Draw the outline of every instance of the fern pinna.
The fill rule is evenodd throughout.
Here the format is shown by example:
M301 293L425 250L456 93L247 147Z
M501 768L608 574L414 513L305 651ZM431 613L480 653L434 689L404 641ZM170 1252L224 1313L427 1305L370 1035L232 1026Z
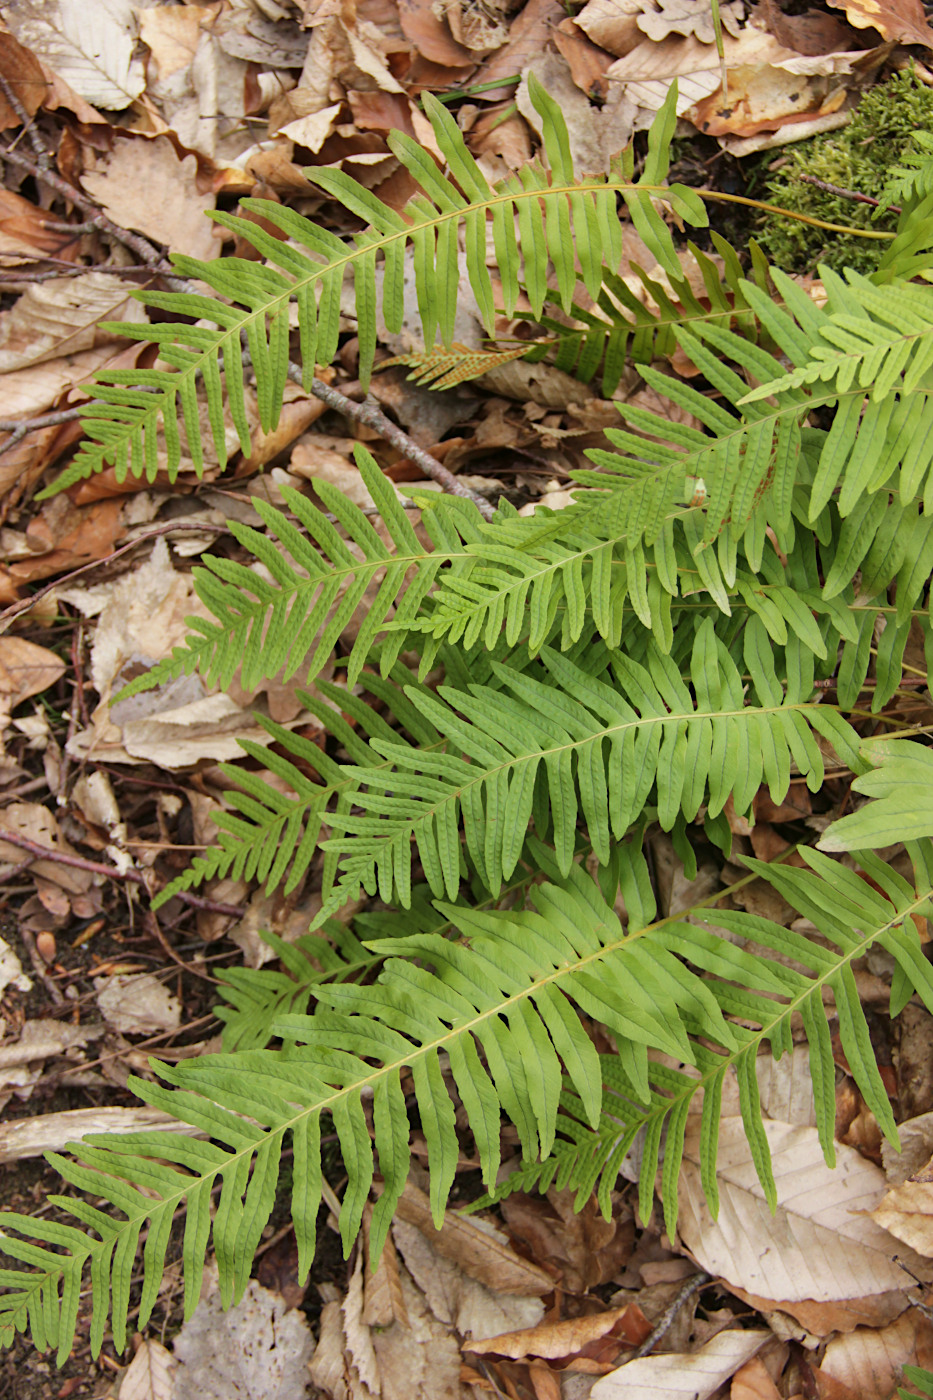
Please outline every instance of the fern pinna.
M841 1044L859 1089L892 1144L898 1138L857 995L852 965L875 944L893 959L892 1015L915 993L933 1011L933 978L915 930L933 885L927 753L862 744L862 718L882 714L901 683L908 640L929 642L928 587L933 561L933 290L928 285L930 231L924 180L911 181L898 230L872 278L824 275L821 303L752 252L750 275L721 239L722 269L694 248L708 296L691 291L659 203L702 228L706 193L666 185L675 93L658 114L639 181L630 152L607 178L575 178L561 113L532 78L547 160L492 188L442 105L424 97L448 174L406 136L392 137L393 151L423 189L401 216L338 171L316 170L315 181L368 226L345 242L281 206L246 202L284 236L229 215L215 215L267 261L175 262L218 296L143 293L172 323L145 329L171 368L107 374L85 416L88 440L59 486L113 461L119 473L154 474L161 423L172 473L183 449L199 464L199 393L222 461L225 413L248 442L240 379L244 343L255 371L262 427L274 424L289 363L289 307L294 302L305 377L334 356L345 273L354 277L363 381L375 357L378 270L386 326L398 326L406 258L411 254L425 341L421 371L458 375L450 354L461 236L469 279L489 326L495 311L485 253L490 229L507 312L524 290L545 338L528 350L612 391L628 353L679 413L666 417L625 403L568 508L524 518L503 501L488 522L470 501L413 490L421 532L365 449L357 464L384 522L382 533L332 486L315 485L323 510L286 487L283 510L257 503L266 531L231 526L250 564L208 557L195 582L210 617L129 692L197 668L216 685L291 676L329 737L325 750L267 721L274 748L245 750L276 782L230 765L233 791L217 845L160 896L226 873L293 890L322 851L322 913L297 947L269 938L284 968L226 974L225 1052L155 1069L158 1082L133 1081L139 1095L192 1130L90 1138L56 1161L66 1182L92 1198L56 1197L66 1220L5 1216L2 1336L29 1327L38 1345L70 1350L86 1264L90 1270L96 1351L108 1326L122 1348L136 1249L145 1230L140 1327L156 1300L175 1212L184 1210L185 1311L195 1307L206 1249L213 1242L225 1302L241 1295L276 1195L282 1149L293 1153L291 1206L303 1273L311 1266L322 1185L321 1124L340 1141L346 1177L339 1228L350 1250L377 1170L382 1181L369 1238L377 1255L407 1174L409 1121L400 1075L409 1075L428 1152L434 1217L441 1220L458 1156L457 1099L494 1197L503 1117L516 1127L523 1160L500 1191L559 1183L608 1207L619 1164L641 1134L640 1211L647 1216L658 1181L668 1230L676 1229L678 1173L688 1116L700 1114L704 1190L715 1210L718 1109L725 1075L735 1073L749 1145L766 1195L775 1200L754 1069L759 1052L784 1053L798 1016L807 1038L821 1144L833 1160L833 1055L824 994L832 992ZM820 790L827 761L856 773L856 790L880 798L829 829L803 866L748 864L817 930L811 937L731 908L730 887L676 916L659 916L642 842L650 827L667 830L689 877L697 838L730 851L727 805L750 817L761 784L779 804L795 780ZM657 308L644 308L620 277L622 206L666 275L637 269ZM911 881L870 851L897 832L910 837ZM678 345L703 378L693 386L645 363ZM363 889L383 902L346 927L331 918ZM905 828L902 778L925 798ZM863 876L824 853L855 847ZM612 1038L613 1054L596 1054L589 1022ZM336 646L338 681L319 678Z

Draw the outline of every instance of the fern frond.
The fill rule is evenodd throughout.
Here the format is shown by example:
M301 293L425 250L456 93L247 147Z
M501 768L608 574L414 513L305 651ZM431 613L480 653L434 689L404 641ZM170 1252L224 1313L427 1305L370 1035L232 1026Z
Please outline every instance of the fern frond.
M410 382L437 390L447 389L476 378L499 366L527 356L530 348L527 344L505 349L474 349L454 342L448 350L438 348L401 355L380 362L375 368L380 371L394 366L405 366L412 371L407 377Z
M382 316L389 331L398 333L404 316L405 251L410 248L425 349L432 349L437 332L446 347L452 342L460 278L458 241L462 229L468 277L488 333L492 334L495 309L486 258L486 220L490 220L506 312L510 315L523 289L539 313L547 293L548 261L553 268L561 304L569 310L578 269L593 298L599 294L603 265L619 266L623 238L615 205L621 196L643 240L670 277L680 273L674 241L653 201L663 196L683 221L702 228L708 222L702 200L686 186L664 186L675 119L673 94L653 124L643 176L636 182L618 170L603 178L575 178L565 123L558 106L532 74L528 91L541 116L546 167L533 164L494 188L482 174L449 111L428 93L423 102L451 175L445 177L422 145L399 131L389 136L391 150L423 191L398 213L342 171L316 166L308 177L368 227L345 241L283 205L248 198L241 205L285 236L237 215L214 211L211 218L249 243L267 262L228 257L205 262L174 253L175 270L215 294L143 292L138 297L148 307L172 313L172 323L145 327L169 369L105 371L97 376L94 399L81 413L88 440L53 489L60 490L112 462L121 481L128 472L153 479L158 468L158 429L163 427L168 473L173 479L181 458L180 417L195 471L203 470L197 384L202 383L218 461L226 464L225 412L232 418L243 452L249 452L250 434L244 406L242 344L248 348L256 375L260 425L268 433L277 422L289 369L289 307L296 306L305 386L310 387L316 364L330 364L338 345L341 291L347 273L354 281L362 385L369 383L377 337L377 262L382 262ZM112 329L142 338L121 323Z
M857 811L834 822L823 834L819 843L821 849L835 852L892 845L898 842L925 838L933 834L933 750L909 739L883 738L863 743L860 748L861 758L872 767L853 781L854 790L871 799Z
M746 704L742 676L707 618L699 625L689 663L693 695L674 661L649 641L644 665L600 646L591 647L583 665L545 647L537 664L521 671L493 662L500 689L473 683L463 690L441 685L436 696L411 690L408 697L457 752L422 754L392 740L375 740L372 747L390 766L356 768L355 810L330 818L332 829L346 833L323 844L340 858L340 879L331 897L334 907L365 890L406 905L410 894L411 845L413 840L434 895L455 897L460 887L460 822L470 859L487 889L495 893L516 866L530 819L541 837L551 828L562 875L570 870L580 815L599 861L608 861L612 842L622 839L656 787L658 819L669 831L681 812L690 822L705 802L714 818L731 794L737 811L745 812L763 781L777 802L787 793L792 760L815 791L823 780L823 764L811 728L830 740L847 763L858 769L857 736L831 708L812 702L813 657L801 646L785 689L776 673L764 625L754 618L745 632L744 654L760 703Z
M911 1366L904 1366L902 1379L916 1387L917 1391L909 1391L901 1387L898 1391L899 1400L929 1400L929 1397L933 1397L933 1372Z
M818 853L807 853L808 870L748 864L814 923L820 938L809 938L753 915L699 908L657 922L647 864L636 846L617 849L612 870L629 914L626 930L592 878L576 865L564 883L534 886L529 910L497 913L441 906L466 943L427 933L367 942L368 951L389 958L375 985L333 984L316 989L321 1008L315 1016L286 1016L275 1026L287 1048L207 1056L157 1071L175 1089L134 1081L139 1097L187 1122L203 1139L160 1131L94 1137L72 1147L78 1161L53 1158L66 1180L117 1208L121 1219L69 1197L55 1200L90 1232L10 1213L4 1218L3 1247L28 1268L4 1273L6 1319L13 1328L30 1324L66 1354L72 1338L81 1264L91 1258L95 1308L93 1346L98 1350L110 1308L116 1346L123 1347L129 1284L140 1232L148 1226L139 1327L145 1327L158 1292L173 1213L185 1204L185 1313L197 1304L205 1249L213 1237L224 1304L242 1295L259 1238L274 1205L280 1155L287 1138L294 1152L292 1203L302 1279L310 1270L321 1190L320 1122L329 1113L348 1175L339 1221L346 1251L357 1235L377 1160L384 1187L372 1215L371 1248L377 1257L407 1176L409 1122L399 1075L409 1071L429 1154L432 1211L441 1221L459 1153L454 1110L440 1056L442 1051L472 1129L486 1182L491 1187L498 1169L500 1114L515 1124L526 1160L547 1158L555 1145L565 1076L582 1124L596 1129L605 1114L617 1120L617 1141L598 1140L605 1166L646 1127L640 1209L650 1208L663 1127L667 1127L662 1193L669 1231L676 1225L676 1176L689 1103L703 1089L703 1183L714 1207L719 1088L730 1066L737 1070L743 1116L765 1193L775 1199L757 1097L754 1058L765 1040L778 1054L791 1047L791 1017L800 1014L808 1039L821 1143L831 1161L834 1110L832 1052L822 993L834 991L843 1050L861 1091L886 1135L896 1143L896 1131L855 986L851 964L876 942L892 954L906 983L933 1009L933 974L923 955L911 916L928 902L933 849L920 852L919 892L879 859L860 857L874 885ZM577 1013L597 1018L617 1038L618 1056L603 1097L605 1070ZM648 1059L654 1049L689 1068L671 1071ZM600 1166L587 1158L584 1172L595 1180ZM360 1099L371 1096L371 1127ZM539 865L555 865L539 848Z

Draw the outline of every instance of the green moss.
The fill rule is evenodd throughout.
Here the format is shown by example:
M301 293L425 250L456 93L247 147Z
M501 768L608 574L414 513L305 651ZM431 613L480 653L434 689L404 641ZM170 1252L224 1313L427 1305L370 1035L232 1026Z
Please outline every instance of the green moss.
M892 170L912 148L915 130L933 130L933 92L906 71L868 91L848 126L830 135L813 138L794 147L785 166L768 182L765 199L786 209L850 227L893 231L898 217L889 211L875 218L873 207L827 193L799 178L804 173L840 187L878 198L891 177ZM790 272L813 272L820 261L836 269L848 266L862 272L874 271L880 252L878 241L827 233L823 230L776 216L768 216L758 240L772 262Z

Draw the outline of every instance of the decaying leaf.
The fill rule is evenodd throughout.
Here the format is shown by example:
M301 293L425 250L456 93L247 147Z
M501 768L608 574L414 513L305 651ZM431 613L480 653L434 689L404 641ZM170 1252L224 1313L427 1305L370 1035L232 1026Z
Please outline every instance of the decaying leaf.
M177 1364L171 1353L157 1340L144 1340L121 1380L118 1400L174 1400L175 1390L175 1379L174 1372Z
M132 298L130 290L119 278L102 272L91 271L76 277L55 278L31 286L21 295L10 310L0 314L0 374L112 343L118 337L99 326L101 321L111 320L142 324L148 319L145 309Z
M115 137L111 151L106 155L96 156L82 174L82 184L115 223L123 227L139 231L156 243L207 260L219 256L221 245L204 213L216 205L213 193L198 186L197 158L191 154L180 157L169 137L159 136L152 139Z

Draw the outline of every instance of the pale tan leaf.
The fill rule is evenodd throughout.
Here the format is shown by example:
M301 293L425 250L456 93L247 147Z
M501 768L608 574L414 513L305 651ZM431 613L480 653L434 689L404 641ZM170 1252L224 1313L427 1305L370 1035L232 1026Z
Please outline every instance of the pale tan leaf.
M462 1216L447 1210L441 1231L435 1230L428 1197L409 1180L399 1201L395 1217L419 1228L440 1256L453 1262L469 1276L503 1294L540 1297L554 1289L554 1279L544 1270L524 1259L512 1249L506 1236L495 1227L475 1216Z
M712 45L716 40L711 10L696 4L694 0L644 0L643 10L637 17L637 26L654 41L660 41L669 34L694 35L700 42ZM744 14L744 5L732 0L719 6L722 28L734 37L739 35Z
M298 118L279 128L277 134L295 142L299 146L315 153L319 152L324 142L330 134L342 106L342 103L336 103Z
M198 46L201 26L210 15L210 11L201 6L183 4L175 6L160 5L138 9L139 37L150 48L149 78L161 81L186 68L193 62Z
M853 1390L861 1400L892 1400L904 1365L933 1367L933 1324L915 1309L910 1309L889 1326L879 1329L860 1328L830 1341L821 1364L821 1372Z
M174 1371L177 1363L169 1351L158 1341L144 1340L121 1380L118 1400L174 1400Z
M613 54L620 56L627 54L641 40L637 21L643 10L643 0L589 0L575 18L575 22L588 36L593 43Z
M559 53L547 51L534 58L525 71L515 99L520 113L534 130L541 133L543 120L532 103L528 89L528 77L532 71L559 104L567 126L569 142L575 168L582 174L604 174L612 161L629 144L634 128L636 107L620 84L610 86L608 98L600 110L593 108L588 97L575 85L568 62Z
M344 1349L347 1359L354 1367L360 1379L369 1390L378 1395L380 1391L378 1366L370 1329L363 1319L364 1298L363 1293L363 1251L358 1249L356 1263L342 1308L344 1339Z
M168 136L159 136L154 139L115 137L111 152L94 156L94 163L80 176L83 187L100 204L111 219L122 227L137 230L158 244L204 259L213 259L221 253L221 242L212 235L212 224L203 214L216 206L214 194L198 189L197 160L193 153L180 158Z
M159 1109L141 1105L136 1107L118 1107L70 1110L28 1117L5 1123L0 1148L0 1162L11 1162L42 1155L48 1151L63 1151L68 1143L79 1140L92 1133L126 1133L156 1129L198 1136L200 1132Z
M180 1025L181 1003L154 974L145 973L137 975L116 974L95 980L98 1007L106 1022L122 1033L134 1034L176 1031Z
M129 288L118 277L95 270L76 277L63 277L32 285L17 300L10 310L0 314L0 374L111 343L118 337L98 325L103 319L143 324L147 319L145 308L132 298Z
M644 1356L626 1364L598 1380L590 1393L591 1400L706 1400L766 1343L773 1334L760 1330L727 1330L719 1333L695 1353Z
M59 657L45 648L19 637L5 635L0 638L0 708L12 709L24 699L48 689L64 674L65 664Z
M24 837L46 848L52 848L65 854L77 854L62 836L54 813L38 803L13 802L0 811L0 862L16 864L23 858L23 849L2 841L4 831ZM83 893L90 889L93 879L91 872L40 858L31 865L31 873L51 882L72 893Z
M134 54L136 43L136 15L133 0L14 0L0 6L0 13L16 38L63 77L76 93L93 105L108 110L123 110L143 91L145 80L142 63Z
M89 389L91 376L105 365L113 356L112 341L93 349L65 356L5 374L0 382L2 386L3 412L10 417L28 417L49 408L65 390L82 386Z
M778 1200L777 1216L772 1216L756 1173L740 1117L721 1120L718 1166L720 1205L718 1221L712 1219L699 1179L699 1124L694 1120L688 1127L680 1190L679 1228L686 1246L704 1269L750 1292L775 1299L829 1301L866 1297L904 1287L905 1275L892 1256L901 1253L907 1266L921 1276L929 1276L930 1268L918 1254L907 1254L867 1213L876 1206L885 1183L882 1171L851 1148L836 1145L837 1168L826 1166L815 1129L765 1120L763 1127L771 1149Z
M887 1231L925 1257L933 1259L933 1183L908 1181L888 1191L879 1205L872 1213L872 1218Z

